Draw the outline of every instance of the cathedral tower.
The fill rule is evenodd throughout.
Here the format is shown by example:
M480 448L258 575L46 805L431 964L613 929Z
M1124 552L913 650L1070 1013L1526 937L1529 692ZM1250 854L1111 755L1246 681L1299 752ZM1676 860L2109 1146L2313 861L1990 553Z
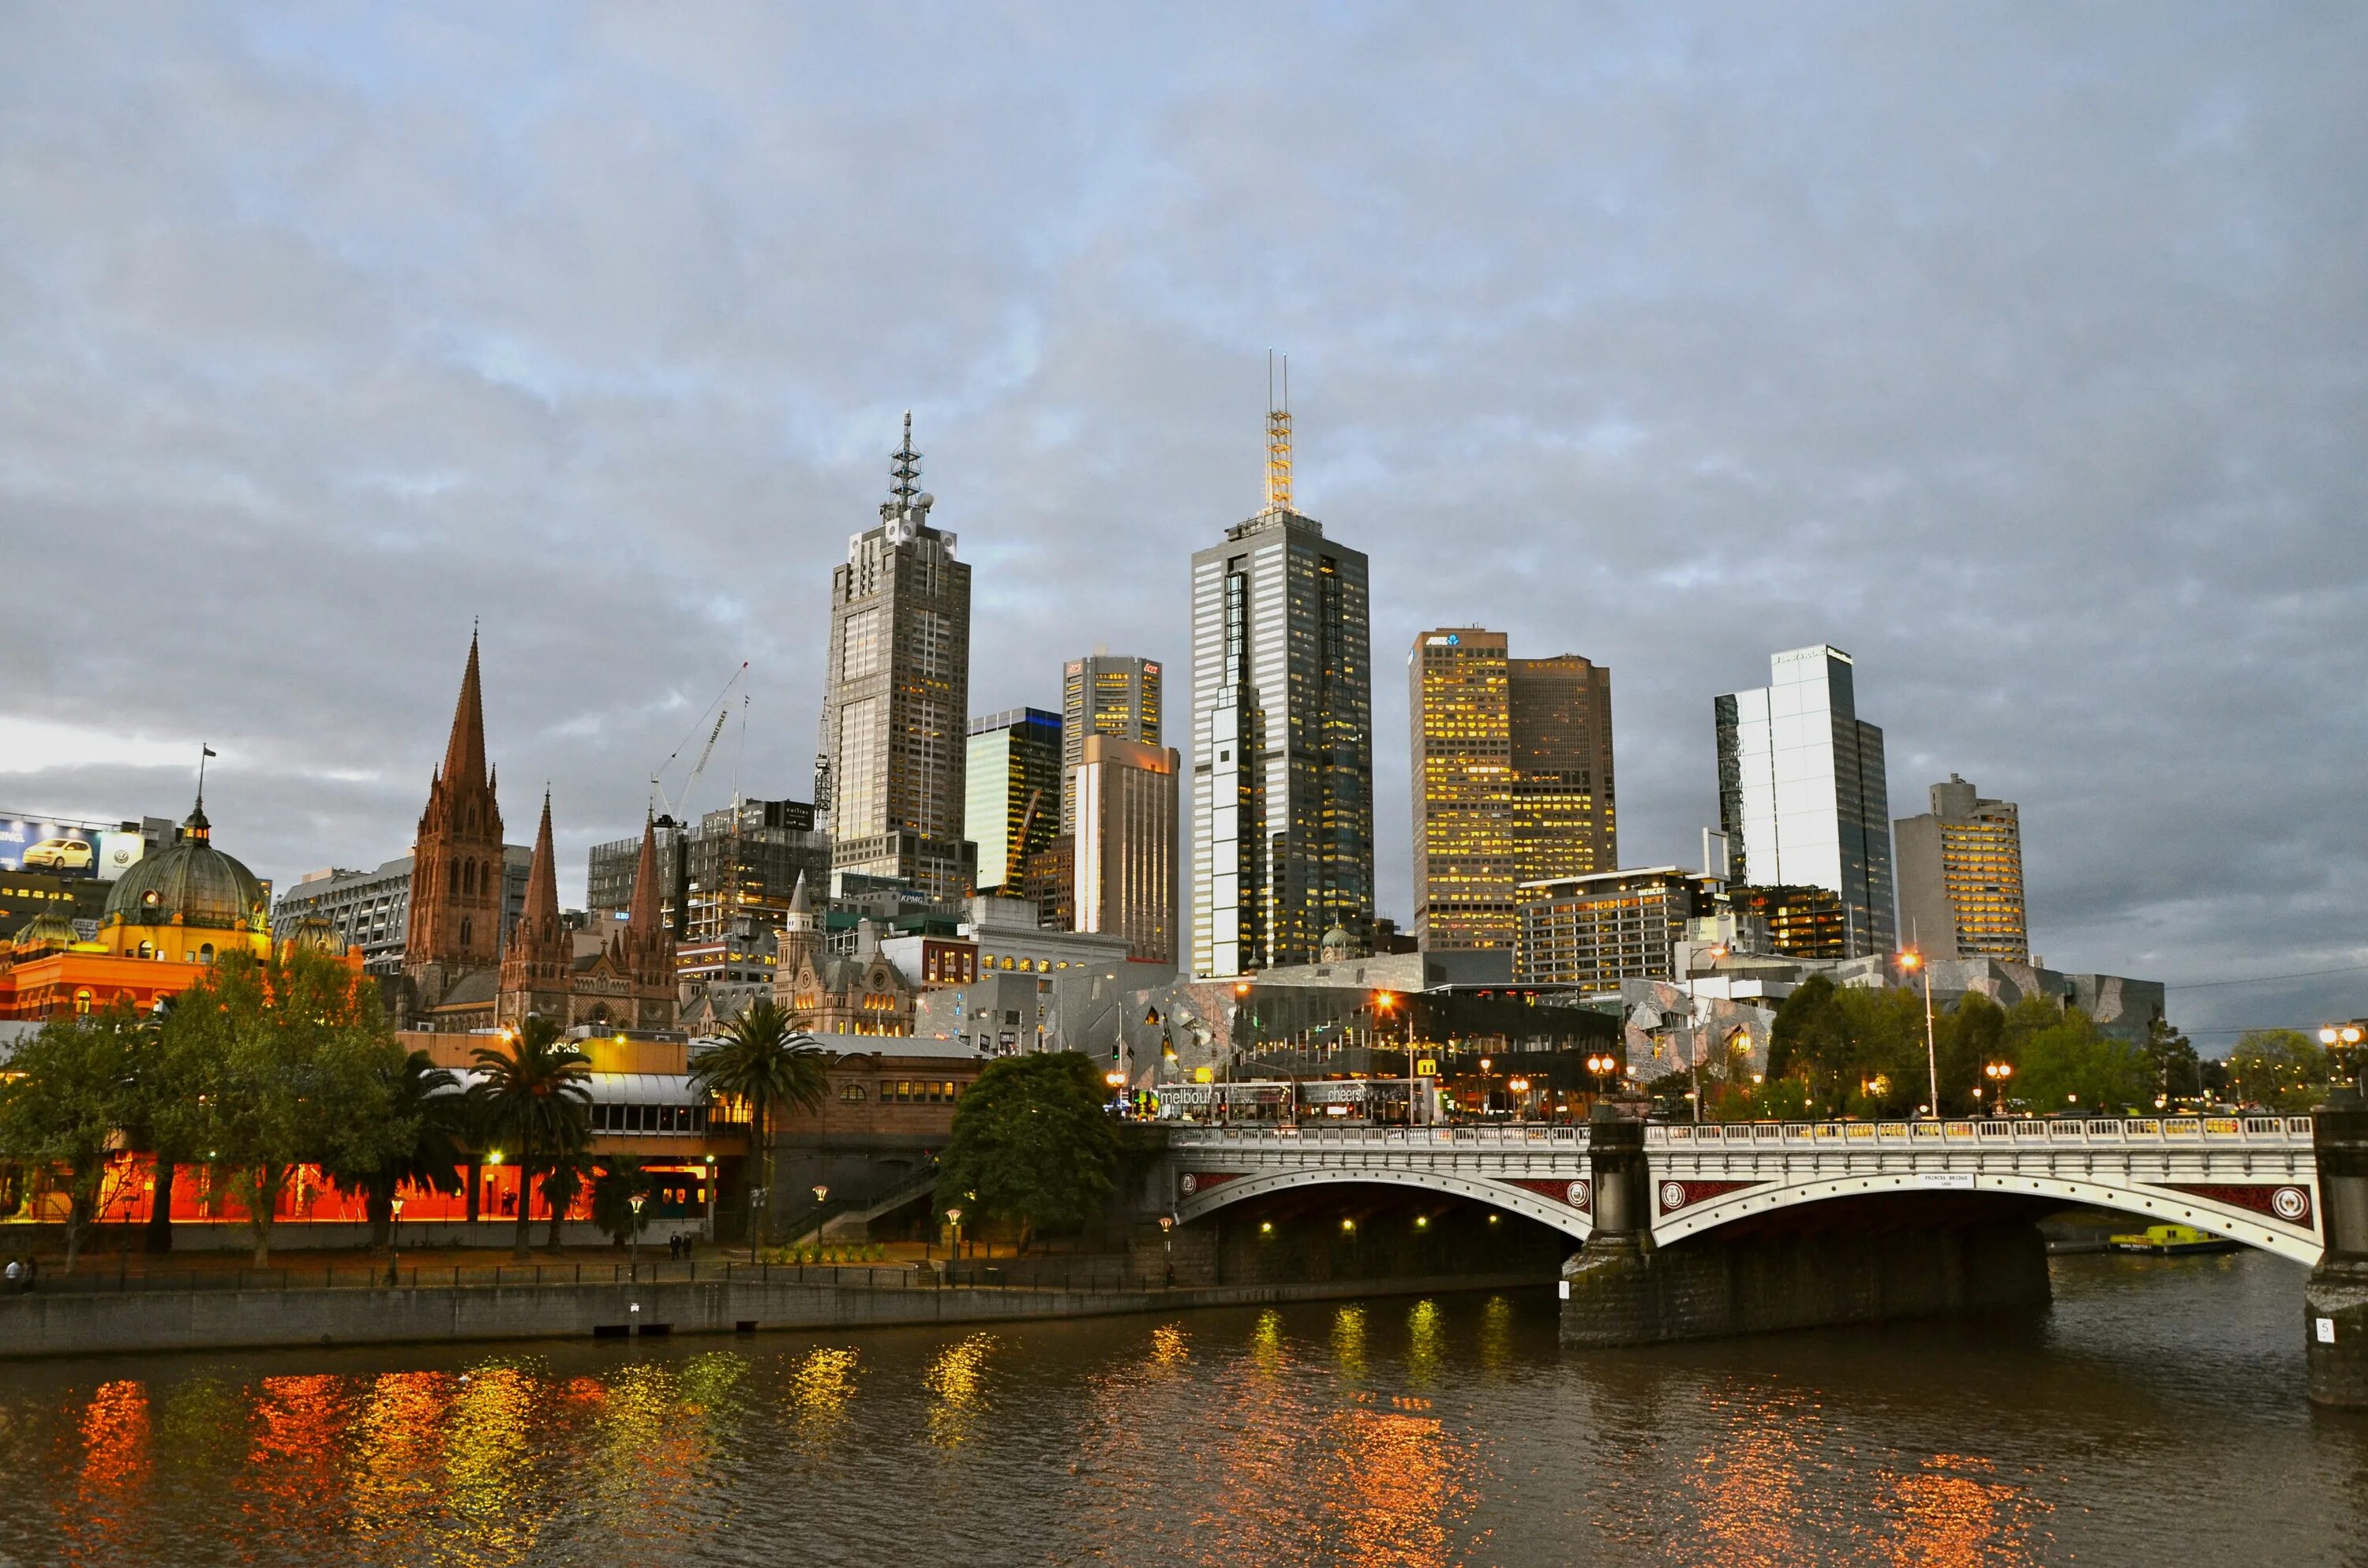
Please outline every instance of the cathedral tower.
M432 1006L463 974L494 968L500 957L504 891L503 824L495 796L495 779L486 762L477 640L473 634L442 767L434 776L414 847L404 966L424 1002Z

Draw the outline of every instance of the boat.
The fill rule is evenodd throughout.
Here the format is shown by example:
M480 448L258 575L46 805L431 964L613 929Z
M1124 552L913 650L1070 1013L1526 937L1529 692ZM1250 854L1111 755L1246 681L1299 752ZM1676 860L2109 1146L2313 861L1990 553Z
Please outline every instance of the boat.
M2111 1251L2164 1256L2237 1251L2238 1243L2188 1225L2169 1223L2150 1226L2143 1233L2112 1234L2107 1243Z

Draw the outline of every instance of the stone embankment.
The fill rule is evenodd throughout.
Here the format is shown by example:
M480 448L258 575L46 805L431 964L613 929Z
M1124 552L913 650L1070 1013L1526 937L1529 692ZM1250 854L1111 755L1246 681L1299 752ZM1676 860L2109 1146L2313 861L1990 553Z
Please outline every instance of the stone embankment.
M758 1278L629 1282L165 1290L80 1295L45 1291L0 1297L0 1358L290 1346L565 1338L850 1328L1055 1319L1315 1300L1542 1286L1534 1272L1515 1275L1110 1290L851 1285Z

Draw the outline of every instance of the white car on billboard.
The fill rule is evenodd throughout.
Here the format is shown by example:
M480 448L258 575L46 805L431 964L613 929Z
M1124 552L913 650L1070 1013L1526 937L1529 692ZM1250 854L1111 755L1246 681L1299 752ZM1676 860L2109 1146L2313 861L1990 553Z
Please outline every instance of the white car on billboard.
M60 870L78 870L90 869L95 852L89 840L77 837L55 836L44 839L28 847L24 852L21 860L21 868L28 870L40 868Z

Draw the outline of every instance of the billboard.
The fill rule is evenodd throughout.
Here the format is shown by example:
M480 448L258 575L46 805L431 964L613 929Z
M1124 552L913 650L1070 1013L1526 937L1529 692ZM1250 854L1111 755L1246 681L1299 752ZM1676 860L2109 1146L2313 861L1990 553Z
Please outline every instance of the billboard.
M88 824L15 817L0 817L0 869L27 871L65 877L112 880L142 858L147 845L140 833L106 829Z

